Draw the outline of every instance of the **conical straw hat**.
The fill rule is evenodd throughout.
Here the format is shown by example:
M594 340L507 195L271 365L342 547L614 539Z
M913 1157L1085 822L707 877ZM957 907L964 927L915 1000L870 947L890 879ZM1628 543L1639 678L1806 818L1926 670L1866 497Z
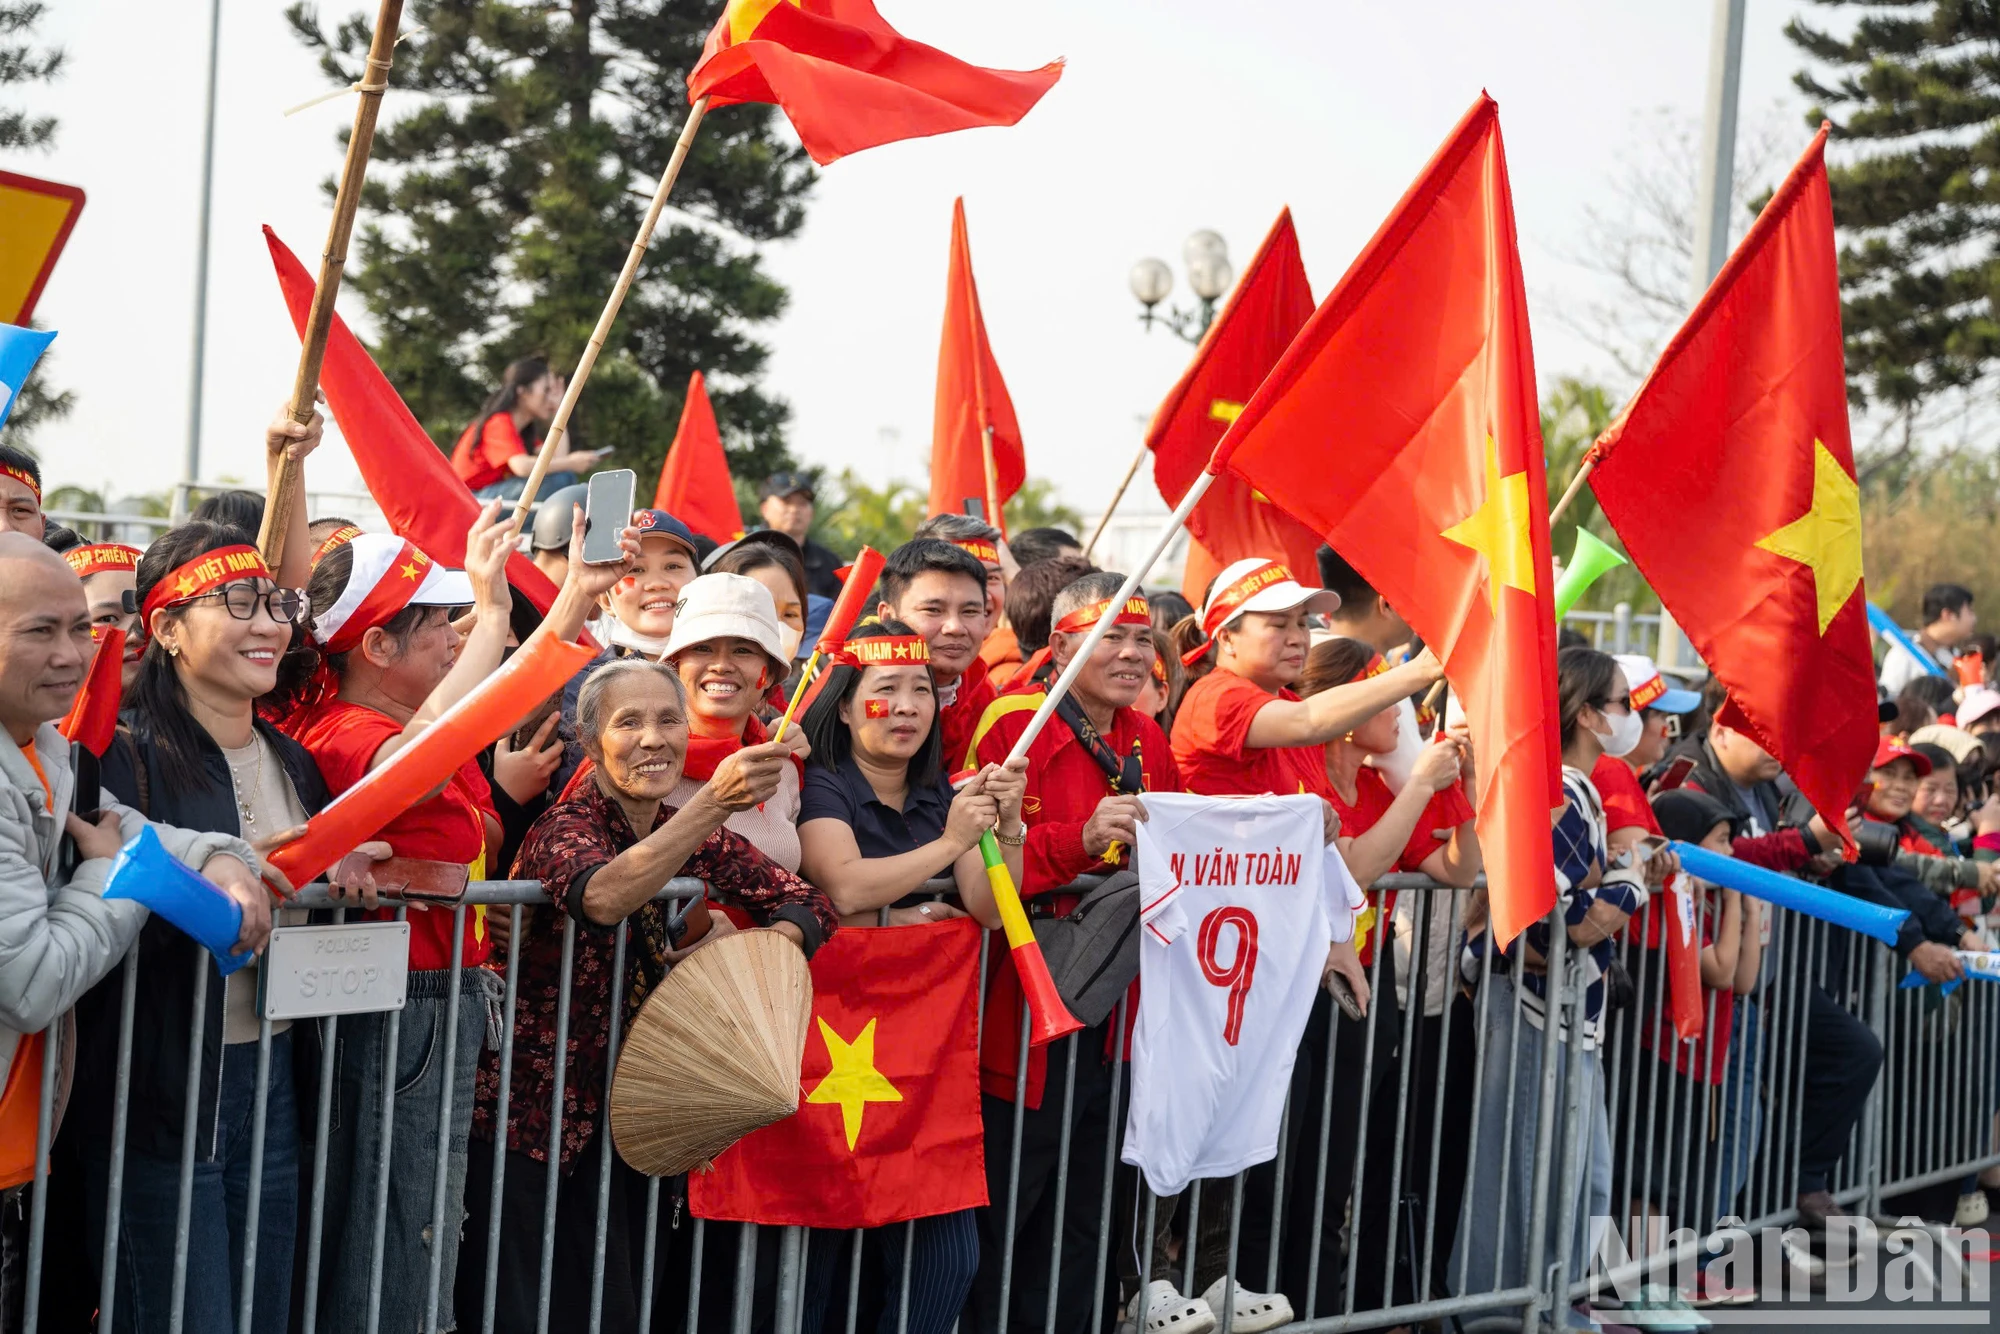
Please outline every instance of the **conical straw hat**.
M649 996L621 1046L610 1098L609 1119L615 1148L630 1166L648 1175L675 1175L705 1166L744 1135L793 1114L798 1108L801 1070L811 1011L812 989L809 967L799 948L779 933L762 930L732 933L694 951Z

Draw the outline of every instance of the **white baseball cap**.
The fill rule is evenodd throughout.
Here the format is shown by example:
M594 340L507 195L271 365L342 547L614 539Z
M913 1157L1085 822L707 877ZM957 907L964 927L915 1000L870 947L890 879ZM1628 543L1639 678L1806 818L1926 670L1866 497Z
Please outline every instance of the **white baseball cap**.
M1661 712L1679 715L1691 713L1700 708L1702 701L1698 692L1671 686L1651 657L1635 654L1613 654L1614 659L1625 676L1630 696L1630 706L1634 712L1649 708Z
M788 674L792 665L785 655L774 601L768 589L756 579L733 573L711 573L697 577L682 588L674 622L663 656L670 661L695 644L726 637L741 638L757 644L772 662L775 682Z
M1260 558L1250 558L1232 563L1215 578L1202 610L1202 629L1210 637L1226 623L1245 612L1288 612L1303 604L1312 613L1330 615L1342 605L1339 595L1331 590L1309 588L1297 582L1284 564Z
M476 596L465 572L443 568L405 539L391 535L363 533L346 544L354 561L345 589L332 607L314 618L313 638L330 652L344 652L356 646L368 629L384 625L409 606L459 607L473 605Z
M1982 686L1977 686L1967 690L1955 713L1959 727L1969 729L1973 724L2000 709L2000 690Z

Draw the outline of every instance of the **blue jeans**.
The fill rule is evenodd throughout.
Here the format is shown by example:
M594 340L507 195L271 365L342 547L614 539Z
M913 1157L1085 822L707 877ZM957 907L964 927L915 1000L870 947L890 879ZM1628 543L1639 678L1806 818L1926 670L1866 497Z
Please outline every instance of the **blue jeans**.
M381 1135L390 1013L344 1016L337 1024L333 1123L330 1127L318 1330L342 1334L366 1329L373 1257L379 1236L382 1255L379 1329L389 1332L424 1328L434 1241L440 1254L438 1331L455 1329L453 1295L461 1231L475 1071L486 1027L488 986L498 979L487 968L464 968L457 1010L449 1009L450 969L413 971L398 1023L393 1079L393 1120L386 1153ZM442 1233L433 1237L435 1176L442 1153L446 1168ZM456 1025L457 1044L452 1067L444 1065L449 1025ZM451 1123L441 1131L444 1090L451 1087ZM386 1176L386 1203L382 1226L377 1225L377 1200Z
M475 494L481 501L497 498L516 501L525 489L526 478L511 476L481 488ZM579 480L576 473L564 470L547 472L538 493L538 497L547 496L564 487L575 485Z
M198 1145L193 1168L183 1326L188 1331L233 1331L241 1298L258 1046L254 1041L225 1047L213 1158L205 1158L208 1146ZM288 1031L272 1038L256 1249L252 1330L262 1334L283 1334L288 1329L298 1200L299 1139L292 1070L292 1034ZM122 1334L167 1330L171 1315L176 1229L180 1192L180 1162L128 1151L124 1166L114 1328ZM87 1161L91 1248L102 1255L108 1184L108 1146L94 1146Z

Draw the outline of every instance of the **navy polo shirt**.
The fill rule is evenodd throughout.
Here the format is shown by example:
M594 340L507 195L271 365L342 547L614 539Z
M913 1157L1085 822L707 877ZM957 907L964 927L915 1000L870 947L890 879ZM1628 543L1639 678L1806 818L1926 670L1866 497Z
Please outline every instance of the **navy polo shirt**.
M881 801L858 765L851 756L835 771L813 762L806 763L798 822L802 825L814 819L838 819L851 827L860 855L870 858L890 857L912 852L937 840L944 832L953 792L942 778L929 786L911 784L902 812ZM912 894L907 902L923 901Z

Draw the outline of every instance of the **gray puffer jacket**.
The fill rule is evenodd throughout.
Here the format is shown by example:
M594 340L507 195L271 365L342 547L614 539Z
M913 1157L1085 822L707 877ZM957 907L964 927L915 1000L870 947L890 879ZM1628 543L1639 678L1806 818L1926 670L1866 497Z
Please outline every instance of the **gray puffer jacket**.
M43 724L33 740L36 757L53 790L54 811L32 765L12 738L0 730L0 1071L9 1068L22 1035L46 1030L119 963L141 930L148 913L137 902L102 898L110 860L83 860L65 875L61 850L65 814L72 809L75 778L69 763L69 745L53 724ZM233 854L252 867L259 865L248 845L236 837L154 826L168 854L196 870L217 853ZM83 806L117 812L125 841L135 837L147 823L141 815L101 793L98 801ZM73 1027L65 1021L60 1033L66 1067Z

